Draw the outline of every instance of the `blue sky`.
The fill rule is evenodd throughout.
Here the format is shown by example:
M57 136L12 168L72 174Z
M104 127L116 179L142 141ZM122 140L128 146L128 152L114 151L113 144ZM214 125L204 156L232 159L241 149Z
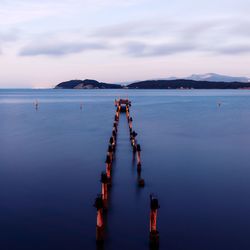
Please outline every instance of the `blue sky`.
M90 78L108 82L117 82L159 78L174 76L183 77L195 73L202 73L213 72L237 76L250 76L249 68L250 62L250 1L244 0L139 0L68 0L53 1L44 0L0 0L0 87L51 87L59 82L71 79L81 79Z

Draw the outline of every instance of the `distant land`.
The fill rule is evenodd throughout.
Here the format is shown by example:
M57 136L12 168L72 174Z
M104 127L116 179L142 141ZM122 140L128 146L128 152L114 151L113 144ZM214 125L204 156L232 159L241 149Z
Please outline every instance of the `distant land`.
M173 76L172 77L153 79L147 79L150 80L173 80L182 79L198 81L202 81L219 82L250 82L250 78L246 77L237 77L224 75L213 73L207 73L205 74L193 74L190 76L182 78L178 78ZM131 83L133 82L128 82Z
M95 80L88 79L82 80L71 80L64 82L60 83L54 87L57 89L120 89L124 88L129 89L239 89L250 88L250 79L246 77L235 77L220 75L213 73L201 75L192 75L184 79L179 79L174 77L162 79L139 81L125 85L121 84L115 84L99 82Z
M223 75L212 73L209 73L205 74L194 74L184 79L199 81L203 81L220 82L250 82L250 78L244 77L238 77Z
M118 84L114 84L98 82L99 81L88 79L84 79L86 80L72 80L60 83L54 88L59 89L91 89L95 88L98 89L118 89L122 88L122 86Z

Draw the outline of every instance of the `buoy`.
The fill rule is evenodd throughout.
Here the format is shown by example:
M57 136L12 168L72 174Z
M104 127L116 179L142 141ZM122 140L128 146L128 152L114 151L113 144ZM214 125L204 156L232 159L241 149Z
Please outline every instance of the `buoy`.
M34 104L35 105L35 109L38 110L39 104L37 99Z

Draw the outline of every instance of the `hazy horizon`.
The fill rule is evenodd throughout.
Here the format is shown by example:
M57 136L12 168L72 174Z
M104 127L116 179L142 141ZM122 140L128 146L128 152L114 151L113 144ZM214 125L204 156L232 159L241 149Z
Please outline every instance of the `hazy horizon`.
M159 78L176 77L186 77L193 74L202 74L212 72L224 75L250 77L248 66L250 62L250 34L249 30L250 18L248 14L250 9L250 2L243 0L236 1L230 0L193 1L133 0L124 1L120 0L70 0L52 1L22 0L5 1L0 0L0 16L2 24L0 30L0 88L25 88L34 87L50 88L60 82L72 79L82 79L89 78L104 82L113 83Z

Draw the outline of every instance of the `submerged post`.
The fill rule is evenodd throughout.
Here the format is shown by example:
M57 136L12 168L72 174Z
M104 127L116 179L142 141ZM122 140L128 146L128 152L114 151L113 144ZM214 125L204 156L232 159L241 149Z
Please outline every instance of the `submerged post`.
M137 154L137 170L140 171L141 169L141 160L140 155L141 149L140 144L137 144L136 148Z
M128 119L130 115L129 106L130 105L126 104L126 115Z
M115 140L116 140L117 134L116 130L115 129L114 127L112 131L112 136L114 139Z
M115 140L113 136L111 136L109 142L112 146L113 150L113 152L115 152L116 144Z
M129 121L129 128L133 129L132 128L132 121L133 121L132 117L130 117L128 123Z
M108 149L108 155L110 158L111 163L113 159L113 148L111 144L109 144Z
M140 187L144 187L145 185L145 181L142 177L141 179L141 171L138 171L137 174L137 178L138 186Z
M160 206L159 207L158 199L151 194L150 195L150 210L151 208L150 215L150 245L153 246L158 246L159 244L159 232L157 230L157 211Z
M108 183L111 183L111 160L109 155L107 155L105 163L106 163L106 174L108 181Z
M104 228L103 211L103 202L101 194L100 196L99 194L95 200L94 207L98 208L97 209L97 215L96 232L96 239L97 243L102 243L104 240Z
M113 127L116 131L117 133L117 123L115 121L113 124Z
M133 148L133 153L136 153L137 148L136 143L136 138L137 134L134 130L133 132L131 127L130 130L130 135L131 145Z

